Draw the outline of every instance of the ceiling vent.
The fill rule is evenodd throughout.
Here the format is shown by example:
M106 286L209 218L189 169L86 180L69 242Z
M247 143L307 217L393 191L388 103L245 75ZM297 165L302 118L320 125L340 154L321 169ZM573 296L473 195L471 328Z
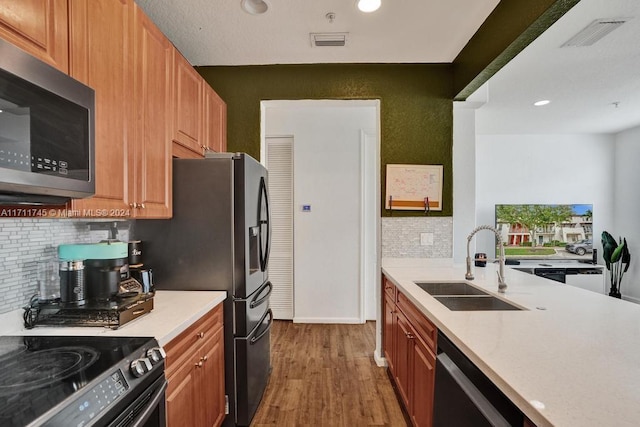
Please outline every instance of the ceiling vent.
M329 33L310 33L310 38L312 47L338 47L345 46L347 38L348 33L343 33L331 32Z
M597 19L591 23L561 46L562 47L575 47L588 46L592 45L605 36L629 20L623 17L622 19Z

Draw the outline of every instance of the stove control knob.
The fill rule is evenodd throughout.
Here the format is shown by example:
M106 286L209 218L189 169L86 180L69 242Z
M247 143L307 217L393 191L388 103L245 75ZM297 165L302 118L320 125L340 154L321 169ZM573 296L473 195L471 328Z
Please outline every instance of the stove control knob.
M152 366L148 358L141 358L135 360L131 362L130 369L132 374L136 377L140 377L150 371Z
M146 356L150 361L153 366L154 365L160 362L166 358L166 354L162 347L153 347L155 348L151 348L146 352Z

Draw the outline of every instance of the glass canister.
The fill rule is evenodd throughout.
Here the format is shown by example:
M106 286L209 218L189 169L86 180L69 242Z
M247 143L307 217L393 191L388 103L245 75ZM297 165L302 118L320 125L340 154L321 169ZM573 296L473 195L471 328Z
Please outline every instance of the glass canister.
M85 288L84 265L84 261L80 260L76 260L72 261L61 261L59 265L60 269L60 292L61 302L63 303L75 305L83 305L85 302Z
M60 298L60 279L57 260L53 259L48 259L37 262L37 282L39 294L39 302L50 303L57 302Z

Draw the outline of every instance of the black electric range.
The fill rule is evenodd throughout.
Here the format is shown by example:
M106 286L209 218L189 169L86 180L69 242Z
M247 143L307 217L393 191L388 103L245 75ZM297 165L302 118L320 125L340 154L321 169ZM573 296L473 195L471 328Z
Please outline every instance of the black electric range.
M164 352L155 339L138 337L40 336L0 336L0 426L87 426L130 425L141 416L148 417L155 409L159 421L147 425L164 425L164 392L167 384L164 375ZM154 405L161 409L149 407Z

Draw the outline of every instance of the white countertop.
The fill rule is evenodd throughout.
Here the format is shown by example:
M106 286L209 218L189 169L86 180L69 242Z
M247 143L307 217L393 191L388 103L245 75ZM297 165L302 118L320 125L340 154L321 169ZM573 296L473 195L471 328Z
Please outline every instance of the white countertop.
M427 317L431 320L538 426L599 426L637 426L640 421L640 305L555 282L509 268L504 271L508 288L503 298L529 310L525 311L451 311L412 282L417 281L464 281L465 266L453 264L450 260L404 259L382 259L383 271ZM485 268L473 267L476 279L470 282L497 295L497 265L489 264Z
M179 291L157 290L154 299L154 309L149 313L114 330L104 327L67 327L37 326L32 329L25 329L22 322L22 309L7 313L0 316L0 335L42 335L107 336L152 336L156 338L161 346L165 345L226 298L226 291Z

